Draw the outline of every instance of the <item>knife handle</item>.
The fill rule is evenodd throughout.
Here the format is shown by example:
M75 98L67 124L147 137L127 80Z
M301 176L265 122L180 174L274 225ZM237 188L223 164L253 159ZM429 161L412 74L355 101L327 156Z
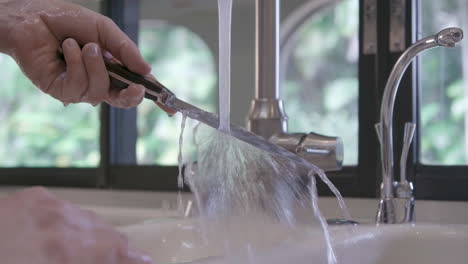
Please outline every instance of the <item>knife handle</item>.
M110 59L103 56L104 63L109 75L111 87L121 90L128 88L130 84L136 84L143 85L146 89L144 97L153 101L163 110L171 117L176 111L173 110L164 105L164 102L168 94L173 95L171 91L168 89L156 79L153 76L152 78L143 76L137 73L131 71L125 66L115 59L112 58ZM57 57L65 63L65 57L60 46L57 52ZM83 47L80 45L81 49Z

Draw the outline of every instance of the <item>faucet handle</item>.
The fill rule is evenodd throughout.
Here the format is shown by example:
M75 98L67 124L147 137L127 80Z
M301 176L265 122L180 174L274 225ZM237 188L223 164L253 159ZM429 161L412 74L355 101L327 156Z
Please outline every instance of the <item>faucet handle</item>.
M407 122L405 123L404 134L404 139L403 143L409 145L410 145L414 136L414 133L416 128L416 124L411 122Z
M381 138L382 136L381 137L382 133L382 125L379 121L379 123L376 123L374 126L378 139L380 144L382 144Z
M409 150L411 144L413 139L416 126L414 123L408 122L406 124L405 122L404 135L403 141L402 152L400 162L400 183L407 183L406 172L406 167Z
M335 171L341 169L343 161L343 143L340 137L330 137L311 132L310 134L300 133L294 133L290 134L286 133L279 133L272 136L269 141L282 147L298 155L322 169L326 171Z

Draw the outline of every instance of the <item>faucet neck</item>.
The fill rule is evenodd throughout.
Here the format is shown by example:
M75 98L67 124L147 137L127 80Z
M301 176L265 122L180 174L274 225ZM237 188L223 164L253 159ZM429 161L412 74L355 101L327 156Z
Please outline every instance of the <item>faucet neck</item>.
M381 153L383 185L382 187L381 194L382 198L393 198L394 167L393 150L393 113L396 96L400 82L405 71L414 58L423 51L438 46L435 35L427 38L419 40L405 51L400 57L393 68L386 84L382 101L380 114L381 126Z
M279 32L280 10L280 0L256 0L256 99L267 99L272 100L279 99Z

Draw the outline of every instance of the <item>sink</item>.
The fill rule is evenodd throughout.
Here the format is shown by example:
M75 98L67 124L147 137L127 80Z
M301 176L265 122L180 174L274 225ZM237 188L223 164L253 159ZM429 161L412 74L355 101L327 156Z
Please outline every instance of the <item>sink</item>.
M133 226L124 227L120 229L130 237L131 242L151 255L157 263L227 263L284 264L327 263L327 256L322 233L320 229L312 226L308 227L285 228L270 226L262 229L270 231L265 233L256 241L251 241L248 247L244 246L231 251L228 257L224 257L223 238L213 238L207 241L198 230L196 221L192 219L166 219ZM349 227L330 227L338 263L355 264L383 264L406 263L418 264L465 263L468 258L468 225L441 225L429 224L376 226L365 223L353 229Z
M255 264L281 264L326 263L326 249L321 229L315 224L302 224L297 227L291 228L272 223L253 222L255 224L245 224L245 219L238 220L240 227L237 232L231 232L225 227L216 228L205 225L212 233L208 239L200 230L202 222L194 218L184 218L178 208L178 193L158 192L86 190L87 189L65 189L55 188L51 191L61 198L93 211L127 235L132 244L152 255L156 263L226 263L226 257L240 259L231 263L250 263L242 259L247 249ZM352 231L349 226L331 226L330 230L339 264L392 264L396 263L413 264L453 264L467 263L468 255L468 202L416 201L416 225L391 225L377 226L373 224L378 201L373 199L346 198L346 202L355 220L362 223ZM336 199L329 197L321 197L318 202L322 212L327 218L340 218L341 214ZM233 249L226 256L224 236L236 237ZM0 189L0 197L18 189L12 187ZM194 200L191 194L183 194L181 198L185 201ZM310 222L311 212L306 210L302 217ZM241 243L247 236L249 244L247 248L245 243Z
M164 218L150 219L142 223L120 227L121 231L128 235L134 245L146 251L158 263L191 263L220 264L225 263L284 264L327 263L327 250L322 231L317 224L302 224L293 228L271 223L244 223L240 220L238 232L228 232L228 228L216 228L210 224L204 226L214 233L207 239L201 231L201 223L196 218L170 217ZM378 201L374 199L346 199L348 205L352 214L361 224L353 229L349 226L329 226L338 264L392 264L396 263L429 264L465 263L468 258L468 202L416 201L416 224L375 226L374 219ZM329 218L339 218L341 214L336 199L326 197L320 199L319 204L323 214ZM311 212L306 210L302 215L302 223L310 222ZM225 236L231 237L230 242L236 245L225 251ZM232 236L237 236L233 243Z

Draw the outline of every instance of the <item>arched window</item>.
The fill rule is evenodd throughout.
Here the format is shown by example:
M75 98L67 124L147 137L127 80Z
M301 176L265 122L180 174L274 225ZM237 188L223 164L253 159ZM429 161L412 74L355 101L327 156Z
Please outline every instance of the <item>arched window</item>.
M0 167L97 167L100 158L99 149L99 110L88 104L75 104L64 107L61 102L43 93L30 82L24 75L13 59L4 54L0 54L0 106L0 119L2 123L0 127Z
M216 110L216 74L215 65L211 51L202 39L194 33L182 26L172 25L160 20L144 20L141 24L139 35L139 47L145 59L152 65L153 75L179 97L205 110L212 111ZM178 141L181 119L180 114L172 118L168 118L166 114L155 106L153 102L146 100L138 107L138 130L139 136L137 142L137 159L139 164L177 165Z
M285 103L285 110L289 117L289 128L291 132L301 132L312 131L328 135L340 136L344 142L344 165L356 165L358 157L358 61L359 54L358 39L358 0L328 1L311 1L306 3L290 15L282 25L281 62L281 95Z

